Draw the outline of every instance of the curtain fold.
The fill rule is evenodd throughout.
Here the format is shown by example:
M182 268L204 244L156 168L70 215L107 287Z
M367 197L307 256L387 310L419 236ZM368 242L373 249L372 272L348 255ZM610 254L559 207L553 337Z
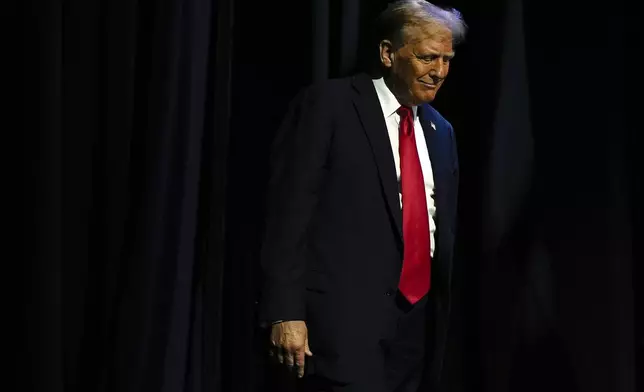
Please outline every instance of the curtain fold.
M20 264L22 310L18 330L20 338L19 349L23 351L18 357L20 371L16 381L24 384L27 390L62 392L64 388L63 342L62 265L62 228L63 224L62 207L62 115L61 111L62 87L62 10L57 2L46 2L26 1L21 4L24 23L21 30L24 44L22 59L23 67L22 101L24 113L21 119L24 125L22 136L23 150L22 207L22 246L18 249L24 256L24 262Z
M218 368L210 367L221 353L217 349L221 334L202 325L207 317L209 326L215 325L210 308L222 300L224 192L230 92L229 83L230 57L217 57L231 52L231 23L217 24L217 18L230 19L233 1L189 0L136 1L74 0L62 2L25 2L26 88L27 125L26 146L34 152L25 158L33 179L24 190L31 200L24 214L35 233L25 232L30 241L28 276L27 347L39 360L31 364L29 379L35 390L59 391L197 391L217 389ZM204 355L203 342L209 342L213 354Z

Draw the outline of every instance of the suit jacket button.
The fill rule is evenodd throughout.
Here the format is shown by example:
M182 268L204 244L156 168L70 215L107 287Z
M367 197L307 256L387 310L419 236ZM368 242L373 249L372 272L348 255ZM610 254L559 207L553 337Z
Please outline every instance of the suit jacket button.
M392 296L392 292L391 290L387 290L385 293L386 296Z

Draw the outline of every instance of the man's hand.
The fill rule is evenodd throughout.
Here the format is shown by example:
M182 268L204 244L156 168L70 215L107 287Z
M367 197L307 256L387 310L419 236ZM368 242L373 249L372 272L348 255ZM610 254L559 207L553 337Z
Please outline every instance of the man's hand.
M276 357L280 364L285 364L291 370L297 365L298 377L304 377L305 356L312 356L309 346L308 339L308 332L307 327L304 321L287 321L277 323L272 325L271 336L271 356Z

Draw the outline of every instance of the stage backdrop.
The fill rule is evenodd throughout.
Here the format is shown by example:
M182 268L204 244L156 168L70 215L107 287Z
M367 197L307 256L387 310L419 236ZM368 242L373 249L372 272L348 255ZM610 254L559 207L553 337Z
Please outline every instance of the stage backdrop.
M232 1L192 0L73 0L69 1L23 1L24 105L24 219L23 310L19 365L24 371L12 388L48 392L220 391L224 210L224 196L230 108L230 81L232 38Z
M18 382L26 391L69 391L264 392L264 352L256 318L259 283L258 255L269 145L289 102L300 89L316 80L345 76L364 68L378 49L370 37L370 23L388 2L383 0L320 0L293 2L245 2L229 0L76 0L49 2L23 1L24 86L23 223L22 304ZM437 2L460 9L471 28L434 106L454 125L459 145L461 183L454 286L455 299L443 390L466 392L562 391L571 392L633 392L644 346L641 303L636 307L634 290L644 284L641 266L633 262L643 249L634 239L634 227L642 227L641 190L630 160L637 156L635 127L628 121L625 70L629 33L625 19L629 9L618 0L599 9L558 2L519 0Z
M634 180L626 147L633 124L627 121L624 78L626 30L625 9L614 3L601 11L606 33L597 35L593 7L577 7L574 2L486 1L438 1L461 10L471 29L465 43L458 49L448 79L434 104L455 127L461 162L461 183L454 290L455 300L444 390L457 391L605 391L635 391L634 275L630 178ZM261 228L261 200L266 179L266 165L271 137L295 92L313 81L345 76L364 68L378 48L370 38L369 23L388 1L319 1L295 5L264 3L236 21L233 87L233 118L243 119L251 112L258 126L233 122L229 171L228 257L232 275L240 277L229 288L227 301L237 318L228 321L231 347L247 341L230 365L231 383L247 374L247 369L235 366L261 345L247 339L255 314L246 307L256 299L259 278L257 238ZM257 46L257 31L266 31L283 49L277 57L273 45ZM592 66L590 58L607 46L615 49L614 54ZM257 81L261 79L261 102L255 105L247 101ZM296 16L276 24L292 11Z

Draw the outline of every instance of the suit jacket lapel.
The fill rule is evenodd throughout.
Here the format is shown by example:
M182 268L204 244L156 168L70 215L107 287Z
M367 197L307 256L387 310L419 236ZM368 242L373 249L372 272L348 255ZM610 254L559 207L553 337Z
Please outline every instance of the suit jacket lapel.
M353 100L357 112L372 149L379 174L383 193L390 213L402 242L402 216L395 168L395 164L388 133L378 98L370 77L366 75L359 75L353 78L353 86L357 93Z
M441 219L441 213L444 213L446 208L449 208L447 196L449 195L449 182L446 176L450 171L450 161L444 148L444 141L440 140L440 134L435 127L442 125L442 122L436 121L433 115L431 108L427 105L423 105L419 110L419 115L424 135L426 140L434 178L434 197L436 209L435 223L437 229L435 233L435 253L432 262L433 277L438 278L436 282L442 284L450 281L451 270L449 257L440 257L450 251L443 248L443 241L441 241L441 237L451 230L449 220ZM440 300L443 301L448 301L449 289L446 287Z
M419 107L419 117L427 145L433 172L434 180L434 197L437 208L436 224L438 228L438 216L442 201L443 201L444 181L444 166L443 152L440 147L441 145L436 128L436 122L432 115L430 109L424 104L423 106Z

